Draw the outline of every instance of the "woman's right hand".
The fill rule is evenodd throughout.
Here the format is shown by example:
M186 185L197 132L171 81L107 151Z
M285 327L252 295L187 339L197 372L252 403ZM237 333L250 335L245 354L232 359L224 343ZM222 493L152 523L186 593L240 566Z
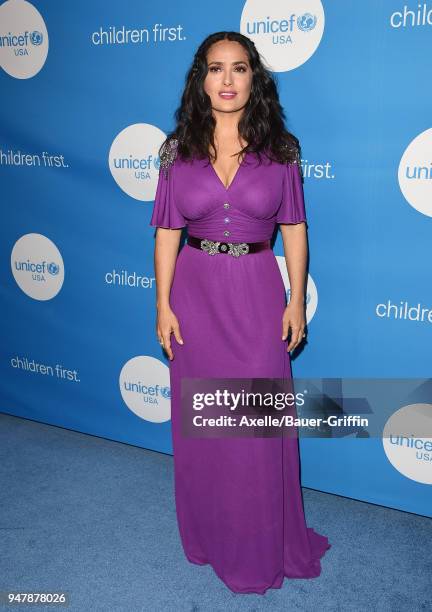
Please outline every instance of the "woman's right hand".
M174 357L171 347L171 333L173 332L178 343L185 344L181 336L179 323L175 314L169 306L166 306L158 308L157 313L156 331L160 343L167 353L171 361Z

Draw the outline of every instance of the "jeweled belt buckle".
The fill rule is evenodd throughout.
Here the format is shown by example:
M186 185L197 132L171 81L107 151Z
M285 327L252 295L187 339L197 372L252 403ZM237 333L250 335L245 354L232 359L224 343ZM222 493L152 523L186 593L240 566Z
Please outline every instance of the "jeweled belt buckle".
M229 243L217 241L212 241L204 238L201 242L201 249L205 251L210 255L214 255L221 252L237 257L247 254L249 251L249 247L248 243Z

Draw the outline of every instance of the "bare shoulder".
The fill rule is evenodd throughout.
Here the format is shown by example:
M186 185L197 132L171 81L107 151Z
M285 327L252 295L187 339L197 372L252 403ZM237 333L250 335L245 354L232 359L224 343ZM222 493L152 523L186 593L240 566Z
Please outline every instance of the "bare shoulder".
M169 170L172 165L177 157L178 141L177 137L172 137L166 139L162 145L160 151L160 168L164 173L164 174L167 179Z

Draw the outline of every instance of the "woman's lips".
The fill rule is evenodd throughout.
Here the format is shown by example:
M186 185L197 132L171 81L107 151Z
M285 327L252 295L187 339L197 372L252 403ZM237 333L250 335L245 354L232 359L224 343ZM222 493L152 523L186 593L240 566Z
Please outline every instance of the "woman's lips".
M221 97L224 99L233 99L237 94L234 92L220 92L219 95Z

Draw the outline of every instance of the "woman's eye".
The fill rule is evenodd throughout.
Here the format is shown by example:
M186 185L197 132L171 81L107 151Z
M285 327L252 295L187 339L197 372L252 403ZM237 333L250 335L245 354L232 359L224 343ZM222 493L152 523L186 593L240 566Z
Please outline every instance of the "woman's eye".
M246 70L247 70L245 66L238 66L234 69L237 70L238 70L242 72L246 72ZM209 69L210 72L213 72L220 69L220 67L218 66L211 66Z

